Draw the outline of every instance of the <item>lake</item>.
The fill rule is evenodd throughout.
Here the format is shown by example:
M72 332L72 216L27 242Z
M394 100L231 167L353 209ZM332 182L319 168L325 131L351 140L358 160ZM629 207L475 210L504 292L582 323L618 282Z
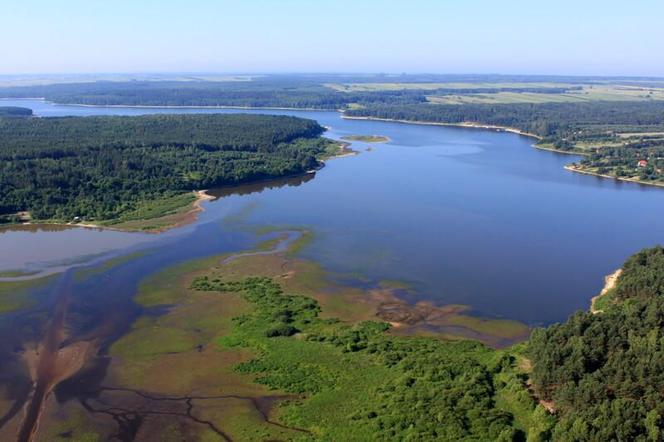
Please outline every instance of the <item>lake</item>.
M534 326L563 320L575 310L588 308L590 298L601 290L604 276L617 268L631 253L664 241L664 190L572 173L562 168L576 157L534 149L532 139L510 133L471 129L342 119L338 112L212 109L89 107L55 105L37 100L0 100L0 105L30 106L38 116L136 115L150 113L256 113L285 114L314 119L331 129L325 135L332 138L358 134L375 134L390 137L388 144L352 143L359 155L331 160L313 177L294 178L271 183L220 190L218 199L204 204L205 210L196 223L158 235L82 229L16 229L0 231L0 273L9 271L26 279L37 275L76 271L78 266L95 266L112 256L127 261L81 283L71 282L66 289L83 296L92 295L103 305L114 304L119 311L130 308L130 298L142 278L167 266L194 258L249 248L265 237L254 233L263 227L304 228L313 231L313 240L299 254L316 261L340 279L367 287L385 280L406 282L412 289L405 294L409 301L428 300L438 304L462 304L471 306L475 315L514 319ZM56 278L35 290L46 301L63 278Z

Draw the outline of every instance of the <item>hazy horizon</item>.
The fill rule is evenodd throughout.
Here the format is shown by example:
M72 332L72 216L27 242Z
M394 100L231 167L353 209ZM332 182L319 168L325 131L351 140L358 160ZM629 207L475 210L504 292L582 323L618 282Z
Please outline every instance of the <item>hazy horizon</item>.
M663 77L664 59L657 56L664 37L664 29L659 22L664 13L664 3L651 0L641 1L638 8L624 8L624 2L591 0L582 3L565 0L547 5L517 0L499 3L482 0L466 3L413 0L405 4L399 1L379 1L352 2L348 0L309 2L303 0L230 2L225 0L189 2L174 0L134 2L123 0L110 3L76 0L55 3L44 0L29 0L5 5L0 30L4 44L0 75L31 75L135 73L317 73L414 73Z

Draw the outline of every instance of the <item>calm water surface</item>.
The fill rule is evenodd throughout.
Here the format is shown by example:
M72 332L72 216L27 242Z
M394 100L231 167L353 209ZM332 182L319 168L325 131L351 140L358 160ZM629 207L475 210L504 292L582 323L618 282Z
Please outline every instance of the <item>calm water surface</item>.
M258 113L287 114L311 118L332 129L326 135L333 138L354 134L378 134L390 137L390 143L374 145L369 152L365 143L354 143L360 155L332 160L313 178L289 180L269 186L258 185L223 191L221 199L205 204L206 210L196 224L161 235L134 234L78 229L50 231L0 233L0 271L63 269L72 263L139 250L146 251L126 265L77 289L94 291L94 281L103 285L106 296L112 297L121 292L131 294L142 277L165 266L197 257L250 247L257 239L247 226L307 227L315 232L314 240L301 254L316 260L330 271L368 281L404 280L415 288L411 298L471 305L477 315L512 318L535 325L562 320L574 310L588 307L590 297L601 289L604 275L612 272L633 252L664 241L664 190L570 173L562 167L576 158L533 149L531 139L512 134L479 130L365 121L343 120L337 112L282 111L246 111L215 109L143 109L61 106L34 100L0 100L0 105L30 106L38 116L167 113Z

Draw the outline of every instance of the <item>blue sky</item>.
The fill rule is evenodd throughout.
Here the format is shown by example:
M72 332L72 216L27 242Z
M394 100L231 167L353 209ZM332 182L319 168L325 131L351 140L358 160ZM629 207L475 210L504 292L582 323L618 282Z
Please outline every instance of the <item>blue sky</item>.
M333 0L207 0L0 0L0 74L33 73L170 72L392 72L647 75L664 76L664 0L613 1L577 0L541 1L501 0Z

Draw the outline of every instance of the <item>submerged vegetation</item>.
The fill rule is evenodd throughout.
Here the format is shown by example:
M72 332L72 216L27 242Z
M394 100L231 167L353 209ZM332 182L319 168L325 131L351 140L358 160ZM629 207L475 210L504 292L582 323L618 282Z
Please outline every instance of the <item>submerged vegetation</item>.
M286 116L239 115L161 115L128 117L0 118L0 215L9 216L17 212L29 211L34 220L110 220L129 221L138 217L162 214L173 209L171 202L178 198L185 205L192 200L190 195L180 196L193 190L303 173L317 167L321 158L328 154L333 143L320 137L324 129L314 121ZM151 205L152 200L164 202Z

